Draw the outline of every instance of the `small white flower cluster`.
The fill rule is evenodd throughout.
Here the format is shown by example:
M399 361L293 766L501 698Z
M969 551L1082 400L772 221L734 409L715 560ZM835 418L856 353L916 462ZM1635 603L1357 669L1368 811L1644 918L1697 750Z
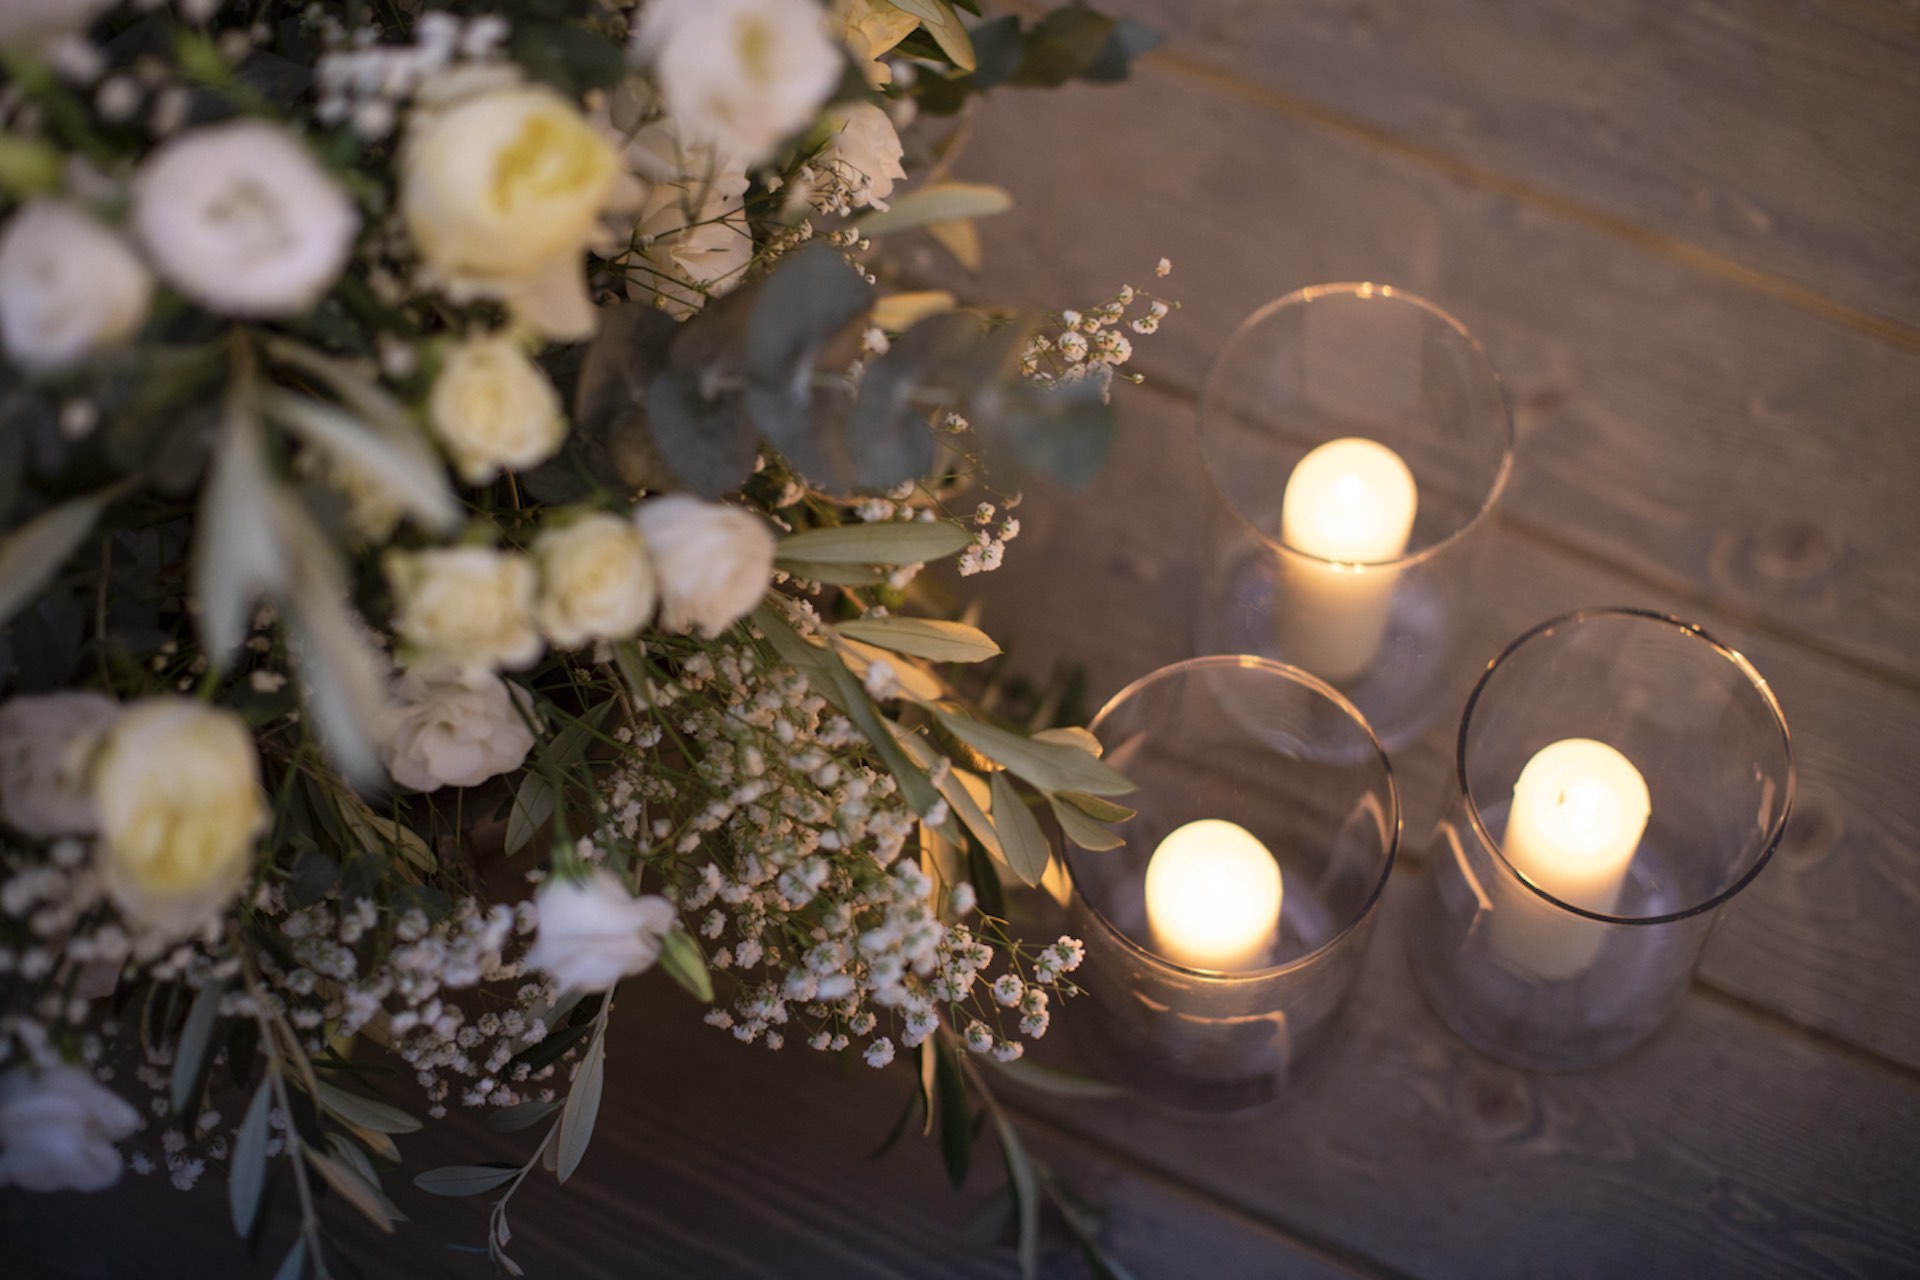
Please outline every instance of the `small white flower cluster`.
M1020 502L1019 494L1005 499L1008 514L997 522L995 504L983 501L977 505L972 521L978 526L973 542L958 558L957 567L961 577L997 570L1003 562L1006 546L1019 535L1022 523L1010 513Z
M351 31L325 6L317 3L309 5L302 16L310 27L317 29L330 49L317 60L316 77L319 96L315 117L323 124L350 123L356 134L369 141L386 137L396 125L401 107L434 77L449 70L459 61L488 62L496 56L509 31L508 22L497 14L486 14L464 21L449 12L431 11L421 14L410 44L380 44L381 32L369 25Z
M1152 335L1174 304L1127 283L1110 298L1084 311L1066 309L1055 316L1059 331L1035 333L1022 355L1022 373L1046 384L1069 383L1092 377L1099 380L1105 396L1118 369L1132 358L1132 345L1122 328L1141 335ZM1163 277L1172 269L1163 257L1154 273ZM1135 383L1141 380L1138 374L1120 374Z

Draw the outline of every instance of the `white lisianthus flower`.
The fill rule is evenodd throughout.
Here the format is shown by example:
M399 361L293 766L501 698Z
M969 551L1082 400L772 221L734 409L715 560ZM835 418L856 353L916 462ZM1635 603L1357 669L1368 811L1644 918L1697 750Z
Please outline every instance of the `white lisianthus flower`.
M618 640L632 637L653 614L657 599L655 573L644 537L631 521L601 511L542 533L531 547L542 580L535 616L548 639L559 648L572 649L597 639Z
M25 1065L0 1078L0 1187L16 1186L29 1191L99 1191L117 1182L122 1170L122 1157L114 1144L132 1135L141 1123L139 1113L121 1097L97 1083L87 1070L64 1064L36 1074Z
M752 610L766 594L773 569L775 537L765 522L745 510L674 493L641 503L633 518L647 541L659 582L663 628L673 632L697 628L707 636L717 635Z
M8 225L0 242L0 339L8 356L21 368L34 373L58 373L96 351L127 338L138 329L148 312L153 281L145 266L121 238L80 208L58 200L36 200L26 205Z
M490 671L472 670L445 677L424 676L413 672L403 673L392 683L388 732L380 747L384 764L397 783L424 793L445 786L471 786L521 767L535 740L522 706L525 695Z
M457 547L413 552L390 551L383 562L395 597L394 629L413 651L416 662L431 671L525 667L536 659L544 647L532 616L538 575L525 556L482 547Z
M635 897L616 875L598 868L582 879L552 878L534 896L538 922L535 942L527 954L525 965L550 973L564 990L597 992L611 988L620 978L650 968L658 958L662 940L678 918L671 902L658 894Z
M181 697L163 696L137 702L123 711L104 735L91 771L93 798L99 816L105 884L121 911L151 943L161 945L187 937L220 914L246 879L256 839L269 822L256 747L244 721L233 713Z
M770 158L783 140L807 126L838 84L845 56L829 34L825 11L812 0L653 0L643 11L634 34L634 53L649 67L669 114L690 139L709 140L718 150L751 165Z
M687 143L667 121L655 121L638 130L624 151L628 164L651 183L633 229L646 269L628 273L628 295L652 301L677 319L684 319L701 308L708 298L724 295L739 284L753 258L754 246L743 205L750 178L744 166L710 147Z
M902 165L903 147L892 121L880 107L870 103L856 103L835 108L831 115L836 130L820 158L840 176L852 206L884 209L896 182L907 175Z
M562 445L567 429L560 396L547 375L511 336L468 338L449 351L433 384L428 403L429 424L452 458L462 478L472 484L490 480L504 470L528 468L546 460Z
M437 284L458 302L489 297L503 301L517 318L546 338L570 343L592 335L596 313L586 287L583 252L602 238L601 215L634 197L615 151L570 101L549 87L514 85L492 87L440 106L416 107L401 156L401 210L408 229Z
M27 835L38 837L93 833L99 825L88 780L88 765L102 735L121 711L118 702L93 692L65 691L48 694L16 697L0 705L0 819Z
M163 145L146 161L134 182L134 223L159 272L198 302L219 313L243 316L286 316L309 310L341 275L359 226L359 216L351 199L297 138L279 126L252 119L199 127Z

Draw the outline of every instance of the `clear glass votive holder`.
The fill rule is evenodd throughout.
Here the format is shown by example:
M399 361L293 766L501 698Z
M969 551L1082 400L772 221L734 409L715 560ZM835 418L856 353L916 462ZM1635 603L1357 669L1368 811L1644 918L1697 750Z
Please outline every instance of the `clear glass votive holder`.
M1142 1096L1192 1111L1241 1112L1279 1097L1324 1047L1362 966L1377 904L1396 856L1400 830L1399 798L1387 758L1364 719L1340 693L1305 672L1254 656L1213 656L1179 662L1143 677L1112 698L1090 725L1111 763L1138 785L1124 800L1137 815L1115 827L1125 845L1098 853L1068 846L1064 860L1074 886L1069 916L1088 953L1076 977L1086 989L1094 1067ZM1238 889L1187 912L1183 923L1206 934L1197 943L1239 952L1231 959L1179 949L1165 910L1167 879L1147 884L1155 854L1175 831L1206 820L1239 826L1244 857L1278 867L1278 909L1249 926ZM1163 910L1150 918L1150 887ZM1240 929L1238 945L1225 936L1227 925ZM1270 879L1274 868L1241 865Z
M1311 286L1268 304L1242 322L1214 363L1202 396L1199 433L1205 464L1223 505L1216 522L1211 580L1198 638L1202 652L1256 653L1304 668L1341 689L1390 747L1404 746L1440 715L1452 716L1470 674L1461 650L1481 529L1506 485L1513 458L1514 432L1500 378L1479 344L1461 323L1425 299L1372 282Z
M1607 607L1568 614L1526 632L1488 665L1470 696L1458 735L1457 768L1409 926L1409 954L1416 978L1435 1011L1465 1041L1501 1060L1536 1069L1578 1070L1623 1056L1656 1030L1686 988L1720 909L1755 878L1780 840L1793 798L1794 773L1789 732L1772 690L1746 659L1696 626L1656 613Z

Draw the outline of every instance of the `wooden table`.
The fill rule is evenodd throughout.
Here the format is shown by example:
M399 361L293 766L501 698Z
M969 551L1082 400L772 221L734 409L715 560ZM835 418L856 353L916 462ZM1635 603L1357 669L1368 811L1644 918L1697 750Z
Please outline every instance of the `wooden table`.
M1188 655L1207 491L1191 440L1194 391L1231 327L1254 306L1309 282L1372 279L1412 288L1464 319L1504 371L1521 438L1515 481L1487 549L1493 586L1476 602L1478 654L1568 607L1619 603L1669 610L1705 624L1746 652L1776 688L1795 734L1801 797L1782 849L1724 918L1677 1017L1620 1064L1577 1075L1535 1075L1491 1062L1452 1038L1414 992L1399 933L1447 765L1447 725L1395 760L1407 786L1408 848L1338 1055L1303 1093L1246 1122L1204 1124L1125 1101L1068 1103L1006 1090L1036 1150L1107 1207L1106 1243L1138 1278L1296 1276L1657 1276L1920 1275L1920 286L1920 20L1903 0L1619 0L1615 3L1353 0L1284 7L1247 0L1104 0L1171 35L1128 86L990 102L959 174L1013 189L1017 214L985 227L988 273L970 292L1048 306L1093 303L1168 255L1183 310L1137 352L1149 386L1126 391L1116 462L1089 493L1032 492L1005 570L977 582L990 627L1028 671L1082 662L1096 702L1155 665ZM599 1135L569 1186L538 1182L515 1203L516 1257L543 1276L1010 1276L1011 1252L965 1240L966 1221L999 1184L987 1151L963 1195L948 1192L930 1143L871 1159L911 1086L907 1073L736 1046L662 979L622 997ZM107 1198L0 1196L0 1274L153 1277L269 1275L229 1238L222 1198L133 1179ZM368 1275L481 1276L485 1259L442 1248L482 1239L484 1202L433 1200L390 1178L414 1223L393 1243L356 1234ZM404 1138L410 1168L517 1154L515 1141L459 1129ZM1047 1274L1085 1274L1050 1227Z

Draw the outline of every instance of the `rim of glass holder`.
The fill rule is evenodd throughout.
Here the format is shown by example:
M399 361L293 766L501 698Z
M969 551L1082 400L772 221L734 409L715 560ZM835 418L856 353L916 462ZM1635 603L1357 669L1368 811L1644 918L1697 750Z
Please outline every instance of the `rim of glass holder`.
M1571 611L1536 625L1506 645L1484 668L1467 700L1456 741L1455 770L1464 805L1474 831L1504 869L1531 893L1568 913L1610 925L1649 926L1667 924L1704 914L1734 897L1750 883L1769 862L1784 833L1795 797L1797 782L1790 728L1769 683L1742 653L1697 625L1663 612L1629 606L1598 606ZM1778 733L1786 768L1783 800L1753 864L1732 883L1713 896L1684 909L1653 916L1620 916L1586 909L1549 894L1509 861L1502 846L1489 832L1467 778L1466 759L1468 734L1477 703L1497 668L1526 643L1560 629L1603 617L1644 619L1696 637L1734 665L1760 697Z
M1460 320L1425 297L1391 285L1364 281L1336 282L1305 286L1265 304L1241 320L1214 363L1205 381L1198 410L1200 443L1209 485L1233 517L1265 545L1309 563L1336 567L1397 568L1413 565L1434 556L1461 539L1489 517L1508 484L1514 466L1517 438L1505 381L1477 338ZM1444 537L1421 549L1384 561L1357 562L1329 559L1294 547L1280 539L1269 536L1245 516L1222 489L1215 475L1207 428L1208 408L1215 398L1214 387L1230 351L1246 332L1281 310L1337 293L1363 298L1383 298L1408 303L1440 320L1462 338L1498 392L1504 438L1500 464L1475 513Z
M1213 982L1228 983L1265 980L1304 967L1345 940L1371 915L1383 894L1397 859L1404 823L1397 781L1390 758L1372 727L1358 708L1335 688L1301 668L1257 655L1232 655L1204 655L1165 665L1137 678L1109 698L1088 724L1088 732L1096 734L1110 712L1129 696L1161 680L1203 668L1232 668L1258 670L1292 680L1327 698L1362 731L1382 772L1390 805L1391 827L1378 878L1351 918L1317 948L1285 962L1253 970L1229 971L1195 968L1170 959L1146 947L1118 925L1081 890L1073 859L1063 848L1061 860L1075 896L1100 925L1128 951L1153 965Z

